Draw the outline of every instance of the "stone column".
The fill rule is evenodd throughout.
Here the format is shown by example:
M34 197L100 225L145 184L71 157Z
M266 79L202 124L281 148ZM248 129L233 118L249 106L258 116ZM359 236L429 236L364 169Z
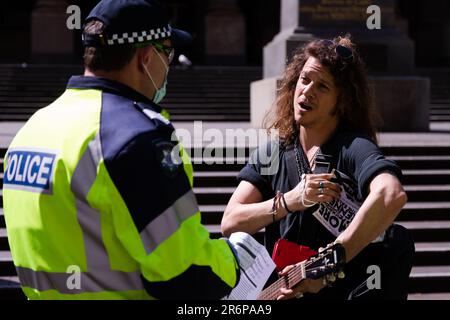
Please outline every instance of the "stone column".
M205 50L206 62L209 64L245 64L246 29L244 17L239 8L235 0L209 0L208 12L205 19Z
M401 23L400 18L394 15L395 0L380 0L376 1L364 0L281 0L281 18L280 33L264 49L264 77L271 77L281 75L285 66L285 60L289 58L296 47L315 38L332 38L340 34L350 33L359 46L371 71L382 72L391 72L408 74L414 66L414 43L407 36L405 32L398 27ZM369 16L366 12L368 7L373 4L378 5L381 10L381 29L368 30L366 23ZM274 65L273 60L279 61Z
M31 15L31 51L32 61L41 63L60 62L70 62L72 58L74 47L73 40L74 32L68 29L66 25L67 16L66 11L68 4L66 0L38 0Z
M255 127L261 127L262 119L269 107L273 104L278 83L293 52L297 47L311 40L319 38L331 39L339 35L350 33L357 44L360 52L368 66L370 72L384 77L371 78L375 89L376 101L384 104L379 109L385 124L382 129L388 131L428 131L429 117L416 118L413 114L428 114L428 107L429 86L428 79L410 77L414 71L414 43L407 36L401 19L395 16L395 0L281 0L281 16L280 33L275 36L273 40L264 47L264 80L252 83L251 90L251 124ZM366 9L371 5L376 5L380 7L381 28L370 30L367 26L367 20L370 15ZM390 121L394 117L412 118L404 121ZM387 80L386 76L392 76L389 80L390 86L383 85ZM417 99L409 99L418 96L422 97ZM404 96L405 92L409 94L408 98ZM402 113L407 109L410 113Z

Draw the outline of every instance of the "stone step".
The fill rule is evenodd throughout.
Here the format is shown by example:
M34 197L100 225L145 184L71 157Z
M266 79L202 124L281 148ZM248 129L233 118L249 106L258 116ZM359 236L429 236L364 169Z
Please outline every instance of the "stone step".
M448 109L440 109L432 110L431 114L436 116L441 115L448 115L446 116L450 115L450 108Z
M227 204L231 196L235 189L234 187L197 187L199 188L194 188L194 192L196 195L198 203L201 205Z
M0 228L0 251L6 251L10 250L9 244L8 242L7 233L5 228Z
M17 275L12 259L10 251L0 251L0 275L3 276L13 276Z
M431 169L435 170L440 169L450 169L450 155L440 155L436 156L432 155L429 156L425 155L421 155L419 156L390 156L386 157L397 162L397 165L403 170L416 170Z
M446 95L435 95L432 99L431 97L431 101L430 101L432 105L443 105L445 106L450 105L450 97Z
M4 228L6 227L5 216L4 218L3 208L0 208L0 228Z
M445 220L441 221L398 221L397 223L404 226L411 231L415 242L450 242L450 220Z
M446 292L450 287L450 266L414 266L411 272L408 287L410 293L427 293Z
M408 202L402 210L402 211L398 217L398 220L409 220L413 221L428 220L450 220L450 202Z
M411 161L415 161L414 157L421 156L450 156L450 146L440 145L433 145L433 142L429 142L429 145L411 145L393 146L381 145L380 148L383 153L384 154L389 157L400 156L405 156L410 157Z
M199 207L201 214L202 220L201 220L203 224L212 225L219 225L221 222L222 217L226 207L226 205L219 205L214 204L210 205L199 205Z
M430 110L442 110L450 109L450 99L448 103L431 103L430 106Z
M408 294L408 300L450 300L450 292L440 292L436 293L414 293Z
M247 158L245 157L236 158L228 157L230 158L218 157L209 157L197 158L193 157L192 160L194 168L194 172L210 171L240 171L244 167L247 162Z
M441 201L445 202L450 200L450 185L409 185L403 186L407 194L409 202L417 202L428 201L426 202L434 201L438 202Z
M441 170L403 170L403 181L402 181L404 185L429 185L448 184L450 181L450 169L443 169Z
M430 117L430 121L439 122L449 122L450 120L450 115L436 115L438 116L433 115L431 116Z
M414 261L414 266L439 265L450 265L450 242L415 242L415 249L416 249Z
M203 172L194 172L194 187L217 187L219 186L224 187L237 187L238 183L237 178L239 171L205 171Z
M22 290L21 290L19 281L17 276L1 276L0 274L0 300L26 300L26 298Z

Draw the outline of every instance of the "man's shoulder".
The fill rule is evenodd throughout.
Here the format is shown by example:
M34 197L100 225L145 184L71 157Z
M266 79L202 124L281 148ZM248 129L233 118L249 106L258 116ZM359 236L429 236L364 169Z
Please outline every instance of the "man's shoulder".
M253 160L257 160L261 158L261 157L265 158L267 157L271 158L279 156L287 150L293 146L285 144L283 140L275 139L269 137L265 140L260 142L257 146L252 153L251 157Z
M110 159L115 157L118 153L126 151L130 152L135 151L140 149L147 150L151 149L156 144L163 142L174 145L176 144L175 130L171 123L160 114L144 103L138 102L119 96L111 96L106 98L111 100L105 102L102 112L100 126L100 131L102 142L102 146L105 156Z
M327 147L343 149L373 148L377 146L373 139L366 134L360 131L352 129L343 129L337 131L333 136L327 143Z

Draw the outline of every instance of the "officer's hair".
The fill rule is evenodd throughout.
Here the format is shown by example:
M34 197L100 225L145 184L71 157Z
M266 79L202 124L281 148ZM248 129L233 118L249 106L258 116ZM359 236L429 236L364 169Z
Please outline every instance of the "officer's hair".
M84 66L91 71L101 70L106 71L113 71L122 69L133 57L137 50L138 49L129 44L121 44L123 45L91 47L86 47L84 51ZM98 20L91 20L84 26L83 33L88 34L101 34L104 30L104 24Z

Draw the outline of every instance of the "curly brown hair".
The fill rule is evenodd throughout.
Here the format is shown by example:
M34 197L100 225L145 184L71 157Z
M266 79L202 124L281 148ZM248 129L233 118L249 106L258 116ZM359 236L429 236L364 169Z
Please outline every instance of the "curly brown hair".
M339 92L337 110L340 122L367 135L376 143L376 127L379 123L379 116L375 110L372 92L368 82L365 65L357 51L356 46L351 40L349 35L338 37L331 40L313 40L297 50L285 71L277 96L273 121L269 124L269 114L265 120L267 131L274 129L278 130L280 137L287 144L291 144L297 136L299 128L294 119L293 101L296 85L300 74L309 57L313 57L319 60L322 65L327 68L334 79ZM351 50L350 60L341 56L335 47L342 46Z

